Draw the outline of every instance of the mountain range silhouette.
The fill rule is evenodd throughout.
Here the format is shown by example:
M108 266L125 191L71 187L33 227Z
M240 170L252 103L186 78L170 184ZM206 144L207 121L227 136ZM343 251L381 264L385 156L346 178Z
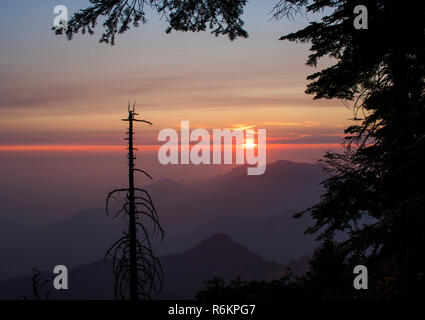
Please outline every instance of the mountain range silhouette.
M267 260L286 265L292 260L311 254L316 245L313 237L304 235L304 231L312 222L308 216L298 219L293 219L293 214L318 202L322 191L319 183L326 177L321 164L299 163L281 160L267 165L266 174L259 176L247 176L245 166L240 166L223 175L190 184L184 184L167 179L157 181L147 187L156 205L161 222L166 232L164 243L154 242L155 254L166 257L170 253L180 253L212 235L221 232L228 234L236 241L256 252ZM0 243L0 252L5 259L0 259L0 280L27 274L35 266L44 269L51 269L54 265L63 264L71 268L87 264L102 258L107 249L125 230L125 224L120 220L106 216L104 208L88 210L61 221L30 231L17 225L0 225L0 234L3 228L8 235L12 229L15 241L4 241Z
M209 237L193 247L180 254L166 255L159 257L165 274L163 289L159 298L164 299L193 299L198 291L202 288L204 281L211 279L217 275L227 281L234 279L238 276L243 280L268 280L279 279L284 273L286 266L271 262L265 260L239 243L235 242L230 236L223 233L218 233ZM60 291L52 290L49 299L113 299L113 278L111 260L101 260L93 263L69 269L69 289ZM21 297L32 298L31 275L28 275L12 279L0 281L0 299L14 299ZM297 262L293 262L290 266L294 268L294 272L300 274L306 271L307 266L306 259ZM45 271L42 275L46 279L54 274ZM46 286L45 291L53 289Z

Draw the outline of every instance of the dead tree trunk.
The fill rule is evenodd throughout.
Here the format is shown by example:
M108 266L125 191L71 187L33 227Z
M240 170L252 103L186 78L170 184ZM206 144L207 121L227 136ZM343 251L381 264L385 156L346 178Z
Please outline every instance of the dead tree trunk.
M135 106L131 109L129 104L128 113L128 118L121 120L130 122L127 133L128 147L128 167L129 171L128 176L128 188L117 189L109 193L106 204L106 209L109 213L109 201L114 194L122 192L127 192L126 199L121 209L116 213L114 218L124 211L128 216L128 232L120 239L108 250L107 255L112 256L113 262L113 269L115 277L115 296L125 299L129 296L129 300L150 299L153 291L159 293L162 282L162 269L158 259L153 254L151 244L151 238L159 232L162 238L164 233L160 225L158 217L150 195L146 190L135 187L134 178L134 172L140 172L152 179L145 171L135 168L135 161L134 151L137 150L134 146L134 122L142 122L152 125L150 121L136 119ZM151 233L148 227L149 221L152 227ZM140 219L147 218L146 224ZM139 232L142 235L140 240L138 236Z
M133 133L134 110L132 112L130 109L128 118L129 124L128 139L128 143L129 177L129 191L128 195L129 201L129 225L130 247L130 300L138 300L137 287L138 278L137 273L137 258L136 245L137 247L136 238L136 223L135 202L134 179L134 156L133 137L134 131Z

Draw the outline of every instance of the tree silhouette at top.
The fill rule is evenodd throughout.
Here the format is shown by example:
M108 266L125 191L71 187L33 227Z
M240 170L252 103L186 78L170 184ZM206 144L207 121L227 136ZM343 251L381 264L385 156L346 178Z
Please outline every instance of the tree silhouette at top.
M79 32L93 34L97 21L101 17L106 17L103 26L105 30L99 42L109 43L114 44L116 35L127 31L131 25L138 27L148 21L146 15L146 10L156 11L161 17L164 17L168 24L166 31L169 34L172 30L181 31L192 31L197 32L211 29L213 34L217 35L227 35L232 40L238 37L247 37L248 33L243 28L244 23L240 17L243 13L243 8L246 4L248 0L217 0L213 1L209 0L90 0L91 6L75 13L73 17L68 22L66 32L68 39L72 39L73 35ZM64 29L57 29L53 28L58 35L64 33Z
M151 299L153 294L159 294L162 284L163 275L161 265L157 257L154 256L150 239L159 233L163 239L164 233L159 221L155 207L149 193L145 190L141 188L135 187L134 178L134 173L139 172L151 179L153 178L144 171L135 167L134 145L133 137L134 133L134 122L140 122L152 125L150 121L136 119L135 106L131 109L129 103L128 110L128 118L122 120L129 122L129 126L126 140L128 140L128 174L129 184L127 188L122 188L111 191L107 196L106 207L107 212L109 215L109 204L112 197L121 192L126 192L125 200L120 210L115 213L114 218L122 214L128 219L128 230L119 240L115 242L107 252L106 257L111 256L113 260L113 268L115 279L115 295L117 298L134 300L143 299Z

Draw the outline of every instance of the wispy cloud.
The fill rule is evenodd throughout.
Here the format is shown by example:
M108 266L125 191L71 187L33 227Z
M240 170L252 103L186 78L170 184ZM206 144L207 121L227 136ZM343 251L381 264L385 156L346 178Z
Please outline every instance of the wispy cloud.
M260 124L267 126L285 126L283 127L290 126L296 126L309 127L314 126L319 124L319 122L315 121L304 121L302 122L263 122Z

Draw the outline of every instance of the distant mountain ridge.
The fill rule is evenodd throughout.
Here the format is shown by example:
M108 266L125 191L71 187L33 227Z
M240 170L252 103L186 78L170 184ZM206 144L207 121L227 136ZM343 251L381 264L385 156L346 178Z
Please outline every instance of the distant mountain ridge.
M297 163L281 160L267 165L266 173L261 176L248 176L244 166L234 168L226 174L191 184L184 184L167 179L157 181L147 187L156 205L161 222L166 232L164 243L154 242L155 252L159 255L182 252L212 234L223 232L230 235L235 240L259 253L265 259L285 264L304 255L310 255L315 246L314 237L304 235L304 231L312 222L308 216L295 220L293 214L318 202L322 191L319 184L326 177L321 164ZM17 236L15 241L5 244L0 248L2 256L9 257L0 261L0 279L27 273L34 266L48 268L59 263L74 266L81 265L101 258L109 247L122 233L125 227L120 218L113 220L107 216L104 209L95 209L85 211L66 220L32 231L28 237Z
M167 255L159 257L164 271L164 285L159 299L193 299L202 286L204 282L218 276L228 281L240 276L242 280L269 280L278 279L284 274L285 266L266 261L258 255L235 241L228 235L221 233L217 233L200 242L200 243L178 255ZM69 289L65 291L59 291L53 290L50 296L51 299L113 299L113 278L111 260L99 261L89 264L69 269ZM25 296L30 299L32 297L30 275L22 277L0 281L0 299L14 299ZM44 273L44 278L48 277L49 273Z

